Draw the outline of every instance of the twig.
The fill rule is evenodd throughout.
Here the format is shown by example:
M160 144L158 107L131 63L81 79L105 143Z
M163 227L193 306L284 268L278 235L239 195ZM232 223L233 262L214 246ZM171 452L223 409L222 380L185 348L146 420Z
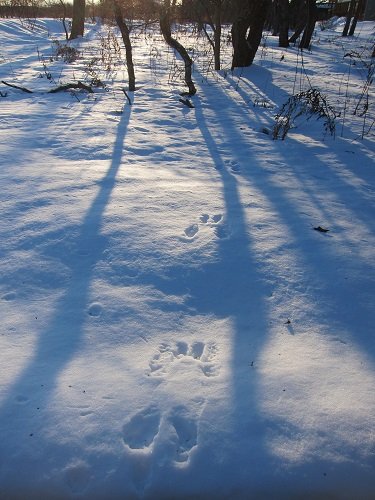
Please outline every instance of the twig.
M18 89L26 93L32 93L34 92L24 87L15 85L16 84L11 84L6 82L2 80L1 83L2 83L7 86Z

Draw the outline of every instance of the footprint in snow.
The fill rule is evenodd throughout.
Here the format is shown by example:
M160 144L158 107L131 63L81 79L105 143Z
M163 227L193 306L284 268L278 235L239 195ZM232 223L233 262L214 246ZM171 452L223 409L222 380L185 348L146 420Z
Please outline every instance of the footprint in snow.
M187 237L191 239L197 234L199 229L197 224L192 224L192 225L187 228L186 228L184 232Z
M175 461L179 463L188 462L190 454L194 447L196 447L198 443L198 427L197 420L189 414L188 408L180 406L173 409L168 419L174 429L175 435Z
M224 239L228 238L230 234L228 230L223 222L223 218L222 214L216 214L211 216L208 214L202 214L200 217L200 221L204 224L209 226L213 228L214 230L215 235L220 239Z
M21 404L25 404L26 403L29 401L29 398L23 395L19 395L15 397L16 402Z
M212 216L211 216L208 214L202 214L200 217L200 221L204 224L218 224L222 219L223 218L221 214L216 214Z
M160 413L157 407L151 406L140 411L134 415L123 426L122 433L124 442L131 450L149 450L152 446L160 428Z
M227 238L229 235L227 231L224 226L220 227L216 227L222 222L223 218L222 214L215 214L211 216L207 213L203 213L199 218L200 223L213 228L215 233L217 237L222 238ZM199 230L199 224L192 224L184 230L184 237L181 239L184 241L192 241L196 236Z
M216 236L220 239L225 239L229 237L229 234L227 228L224 226L217 226L219 227L215 228L215 232Z
M11 301L15 300L16 296L16 293L14 292L9 292L5 294L1 297L2 300L7 301Z
M101 315L103 308L103 306L99 303L93 303L89 306L88 311L89 316L98 317Z
M88 467L85 463L79 463L66 468L64 474L65 478L65 481L73 494L79 494L83 493L87 486L91 478L90 471Z
M190 345L182 341L173 345L166 343L160 345L157 353L151 359L149 363L149 370L146 375L161 377L167 374L173 364L184 363L189 363L193 368L197 366L206 377L218 375L219 367L215 360L217 353L217 347L215 343L206 344L203 342L195 342Z
M236 174L240 173L241 169L239 163L234 160L226 160L225 162L227 166L230 170L232 173Z

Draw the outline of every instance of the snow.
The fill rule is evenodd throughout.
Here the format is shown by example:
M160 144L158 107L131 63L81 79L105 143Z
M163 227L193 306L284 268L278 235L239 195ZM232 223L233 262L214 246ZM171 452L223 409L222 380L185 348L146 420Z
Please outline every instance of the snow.
M224 50L224 70L212 73L203 41L198 39L194 77L198 90L192 110L179 102L180 66L155 31L133 37L138 91L130 93L131 107L120 89L127 83L122 53L101 48L109 27L88 23L85 37L72 43L81 53L71 65L52 57L52 39L65 43L61 21L38 20L34 26L14 19L0 20L0 80L35 90L31 95L2 84L0 142L1 174L0 265L0 430L0 498L12 498L371 498L375 497L374 248L374 107L371 87L367 120L352 113L362 92L374 38L374 22L359 23L356 37L341 38L342 19L315 33L312 52L277 48L277 39L267 35L252 67L230 72L229 47ZM338 112L335 138L325 135L321 119L301 117L284 141L272 139L270 133L276 112L292 93L305 89L310 84L321 89ZM79 79L89 84L89 62L105 85L91 94L77 92L45 93L52 87ZM110 70L106 72L98 59L110 56ZM361 52L361 59L344 57L350 51ZM326 234L313 229L318 226L329 229Z

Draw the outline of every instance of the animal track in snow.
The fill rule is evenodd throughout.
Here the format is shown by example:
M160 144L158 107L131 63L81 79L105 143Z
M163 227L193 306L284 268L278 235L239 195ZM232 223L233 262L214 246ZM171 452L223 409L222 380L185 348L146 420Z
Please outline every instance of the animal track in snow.
M234 160L226 160L225 162L227 166L230 170L232 173L236 174L240 173L241 169L239 163Z
M210 215L206 213L200 214L199 221L200 223L213 228L216 236L221 239L226 238L229 236L228 230L226 229L225 225L222 224L223 218L222 214L218 214ZM184 230L184 236L183 241L192 241L198 233L199 229L199 224L192 224Z
M87 486L91 478L90 471L88 467L85 463L79 463L68 467L65 471L65 480L70 489L73 494L79 494L83 493Z
M203 214L199 217L201 222L214 228L214 232L217 237L221 239L225 239L229 236L229 232L224 224L222 224L223 218L224 217L220 214L216 214L212 216L208 214Z
M151 406L140 411L131 417L123 426L123 441L130 449L137 450L147 450L151 448L156 436L159 432L160 426L160 413L157 407Z
M24 404L28 402L29 400L30 399L26 396L22 395L17 395L15 398L16 402L22 404Z
M88 311L89 316L98 317L101 315L103 308L103 306L99 303L93 303L89 306Z
M198 440L198 425L197 420L190 415L187 408L183 406L180 406L173 409L169 417L169 421L173 427L176 436L175 441L176 448L175 457L175 462L187 462L192 449L197 446Z
M197 224L192 224L192 225L185 229L184 234L189 238L193 238L197 233L199 229Z
M202 214L200 217L200 221L205 224L218 224L222 219L222 215L220 214L216 214L212 216L211 216L208 214Z
M215 360L217 353L217 347L214 343L206 344L202 342L195 342L190 345L182 341L172 345L166 343L160 344L158 351L152 358L149 363L150 370L149 375L160 377L165 375L174 363L189 362L193 366L198 366L206 377L216 376L219 368Z
M216 228L215 229L215 233L216 235L219 239L223 239L228 238L229 234L225 226L220 226Z
M198 446L199 424L204 402L204 400L194 399L189 406L182 405L174 406L161 415L156 405L145 408L133 416L123 427L123 438L126 446L133 450L142 452L132 463L132 474L134 483L141 492L148 482L152 468L152 460L155 453L160 456L157 447L163 447L163 462L173 462L177 465L183 466L189 461L192 450Z
M14 292L9 292L5 294L1 297L2 300L7 301L11 301L15 300L16 296L16 293Z

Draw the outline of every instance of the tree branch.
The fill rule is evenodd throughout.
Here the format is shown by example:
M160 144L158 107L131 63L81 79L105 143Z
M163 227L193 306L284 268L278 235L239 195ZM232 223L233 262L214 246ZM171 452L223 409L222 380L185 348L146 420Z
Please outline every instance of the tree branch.
M60 91L63 91L71 89L81 89L86 91L89 93L94 93L91 87L79 81L76 83L69 83L64 85L60 85L60 86L50 90L48 93L56 93Z
M13 84L8 83L2 80L1 83L2 83L7 86L14 88L15 88L22 91L26 93L32 93L34 92L24 87Z

